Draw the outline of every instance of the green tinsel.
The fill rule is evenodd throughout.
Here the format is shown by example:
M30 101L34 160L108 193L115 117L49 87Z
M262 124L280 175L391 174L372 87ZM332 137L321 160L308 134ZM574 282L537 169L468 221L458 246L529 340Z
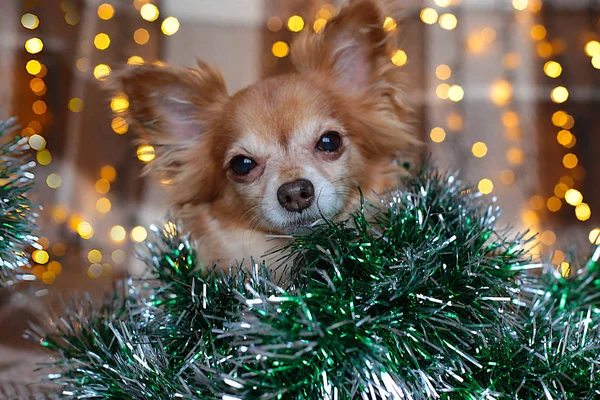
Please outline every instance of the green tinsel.
M24 152L28 149L27 138L14 138L11 134L14 123L13 118L6 121L0 121L0 256L0 287L13 285L18 280L23 279L21 268L29 263L25 248L35 245L36 237L31 234L35 226L35 216L34 207L25 195L32 189L34 175L29 170L36 164L24 159Z
M592 399L600 397L599 276L598 249L575 277L565 278L529 255L527 235L513 235L495 228L499 207L485 204L477 191L459 182L454 174L441 174L430 168L404 183L403 189L388 192L376 207L366 206L348 222L322 224L308 235L299 237L289 246L295 279L284 285L275 283L264 266L251 264L248 270L206 275L197 262L189 237L179 234L172 222L154 232L142 255L149 269L150 277L125 283L99 307L73 300L60 318L54 318L54 330L48 333L34 326L28 335L55 353L59 372L47 376L64 387L62 394L69 398L148 399L404 399ZM529 270L542 269L542 278L533 278Z

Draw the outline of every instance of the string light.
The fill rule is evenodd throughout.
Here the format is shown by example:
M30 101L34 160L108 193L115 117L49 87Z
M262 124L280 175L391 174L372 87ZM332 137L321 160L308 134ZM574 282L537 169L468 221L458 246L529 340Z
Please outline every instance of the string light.
M512 3L513 7L517 10L521 11L526 9L528 5L528 0L513 0Z
M128 130L128 125L125 119L121 117L115 117L111 122L111 127L115 133L121 135L125 134Z
M553 102L558 103L558 104L563 103L568 100L569 94L568 90L563 86L558 86L552 90L551 95L550 95Z
M42 66L39 61L35 60L31 60L26 63L26 69L29 74L34 75L38 74L41 70Z
M147 3L142 6L140 10L140 14L143 19L147 21L152 22L159 18L159 12L158 8L154 5L150 3Z
M397 23L396 22L393 18L388 16L384 20L383 27L385 31L390 32L395 31L397 27Z
M107 3L102 3L98 8L97 12L100 19L105 20L110 20L114 15L115 11L113 6Z
M323 18L319 18L317 19L316 19L313 25L313 30L317 33L318 33L322 32L325 27L327 23L327 19Z
M46 146L46 142L45 138L37 134L35 134L30 137L28 141L31 148L38 151L44 149Z
M435 73L437 78L441 80L446 80L450 78L452 72L449 66L445 64L440 64L436 69Z
M126 237L126 233L125 228L119 225L116 225L111 228L110 233L110 238L114 241L118 243L123 241ZM114 259L114 255L113 257L113 261L117 261L115 260Z
M54 173L47 175L46 182L47 186L53 189L56 189L60 187L62 183L62 177L58 174Z
M456 28L458 21L455 15L450 13L446 13L442 15L441 15L439 19L439 25L444 29L448 30L452 30Z
M123 112L127 110L129 106L129 102L126 97L125 95L121 94L112 98L110 104L112 111L119 113Z
M136 153L139 160L145 163L147 163L151 161L155 158L155 155L153 146L149 145L142 145L140 146L139 146Z
M114 167L110 165L103 165L100 170L100 174L101 178L105 179L110 182L112 182L116 179L117 173Z
M464 97L464 91L462 87L458 85L453 85L449 88L448 93L448 97L451 101L456 102L457 102L461 101Z
M105 194L109 192L110 188L110 182L107 180L103 178L96 180L95 187L95 189L97 193L101 194Z
M147 236L147 232L145 228L141 226L135 226L131 231L131 239L135 242L141 242L145 240Z
M436 89L436 95L441 99L448 99L448 95L450 88L449 84L443 83L439 85L438 85Z
M301 32L304 27L304 21L301 17L297 15L293 15L288 19L287 24L288 29L292 32Z
M277 32L281 30L283 26L283 22L282 21L279 17L275 16L271 16L267 21L267 28L272 32Z
M562 207L562 202L558 197L552 196L547 201L546 205L549 211L554 212L558 212Z
M446 133L443 128L439 127L434 127L430 132L430 137L432 141L436 143L440 143L444 141L446 137Z
M48 149L43 149L45 150L38 151L36 155L36 159L39 164L44 166L50 164L52 160L52 156Z
M592 57L598 54L600 54L600 42L599 42L595 40L590 40L592 41L587 42L584 49L585 53L590 57Z
M575 207L575 214L577 219L581 221L587 221L591 216L591 210L588 204L584 203L581 203Z
M84 239L90 239L94 234L93 228L89 222L83 221L77 225L77 231L80 236Z
M394 54L391 59L393 63L397 66L402 66L406 64L408 59L407 54L402 50L396 50Z
M104 214L108 213L111 209L112 205L109 199L103 197L103 198L98 199L96 203L96 209L99 213Z
M582 203L583 199L583 196L580 191L579 191L575 189L570 189L566 191L565 196L565 200L568 204L572 206L576 206Z
M515 175L513 171L509 169L506 169L501 171L500 175L500 179L503 184L508 185L514 183L515 179Z
M25 48L28 53L32 54L36 54L42 51L44 45L41 39L37 38L29 38L25 43Z
M547 76L552 78L556 78L560 76L562 72L562 68L561 64L555 61L549 61L545 63L544 67L544 71Z
M111 71L111 67L105 64L98 64L94 69L93 73L94 77L98 80L102 80L106 78L110 73Z
M88 251L87 257L90 263L98 263L102 261L102 254L99 250L95 249Z
M286 43L282 41L276 41L272 46L272 51L273 55L279 58L281 58L286 57L289 53L289 45Z
M143 28L138 28L134 33L133 38L136 44L143 45L144 45L148 42L150 38L150 34L147 30Z
M28 29L32 30L36 29L39 25L39 20L37 16L28 12L21 17L21 22L22 26Z
M567 153L563 158L563 165L568 169L572 169L576 167L578 163L578 159L576 155L572 153Z
M490 97L493 103L497 105L505 105L511 100L513 93L513 89L511 83L506 80L499 80L492 83L490 93Z
M95 37L93 42L95 47L100 50L104 50L108 48L110 45L110 36L105 33L98 33Z
M126 255L124 251L119 249L115 249L111 254L111 258L114 262L118 264L122 264L125 260L126 259Z
M84 106L84 103L82 99L78 98L73 98L69 100L68 105L68 109L72 112L73 112L77 113L82 111Z
M486 195L492 192L494 187L493 182L489 179L485 178L481 180L480 180L478 184L478 189L482 194L486 194Z
M485 143L481 142L476 142L472 147L472 152L475 157L480 158L484 158L487 153L488 149Z
M435 24L438 20L438 14L436 10L431 8L423 8L420 14L420 17L423 22L427 24Z
M161 29L162 33L168 36L174 35L179 29L180 28L180 24L177 18L176 18L172 16L168 17L163 21L161 25Z

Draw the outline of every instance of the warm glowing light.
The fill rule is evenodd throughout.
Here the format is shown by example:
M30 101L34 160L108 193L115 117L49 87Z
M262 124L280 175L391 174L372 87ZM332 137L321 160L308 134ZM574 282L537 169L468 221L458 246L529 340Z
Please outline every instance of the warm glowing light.
M110 20L114 15L115 11L113 6L107 3L102 3L98 8L97 13L100 19L105 20Z
M44 149L46 146L46 140L41 136L37 134L31 135L28 141L31 148L38 151Z
M55 189L56 189L60 187L62 183L62 179L60 175L55 173L52 173L48 175L46 179L46 183L50 188Z
M276 32L280 31L283 26L283 22L282 21L279 17L275 16L271 16L267 21L267 27L270 31L275 32Z
M434 0L436 5L443 8L447 7L452 4L452 0Z
M287 24L288 29L293 32L300 32L304 27L304 21L301 17L297 15L293 15L288 19Z
M569 94L568 90L563 86L559 86L555 88L554 88L551 93L551 97L552 101L559 104L564 102L568 100Z
M562 73L562 68L561 64L555 61L549 61L545 63L544 67L544 71L546 75L552 78L556 78L560 76Z
M53 272L49 271L47 271L42 274L42 282L47 285L51 285L55 282L56 276Z
M515 112L511 111L507 111L503 113L502 118L502 122L504 126L511 129L514 128L518 127L520 123L520 119L518 114Z
M482 142L476 142L472 147L472 152L475 157L480 158L484 157L487 153L488 149L486 144Z
M105 78L110 74L111 70L110 66L109 66L105 64L98 64L94 69L93 74L96 79L101 80Z
M512 97L513 93L513 89L511 84L506 80L498 80L493 83L491 87L490 93L490 97L493 103L497 105L505 105L509 102Z
M592 230L591 230L588 237L591 244L600 245L600 228L596 228Z
M106 194L110 189L110 182L107 180L103 178L97 180L95 184L95 188L96 192L102 194Z
M526 9L528 5L528 0L513 0L512 3L513 7L517 10L521 11Z
M567 130L561 130L557 135L557 140L561 145L566 146L570 144L573 140L574 135L573 137L572 133Z
M144 59L142 57L136 55L130 56L127 61L127 64L132 65L141 65L144 63Z
M146 163L151 161L155 158L155 154L153 146L147 145L143 145L139 146L136 153L139 160Z
M133 38L135 42L136 43L140 45L144 45L148 42L150 38L150 34L147 30L143 28L138 28L134 33Z
M552 257L551 261L553 264L557 265L563 262L565 257L564 253L563 252L559 250L555 250Z
M163 21L161 25L161 29L162 33L168 36L170 36L176 33L179 29L180 28L180 24L177 18L171 16L169 17L168 17Z
M439 19L439 23L442 28L448 30L453 30L457 25L458 21L455 15L450 13L446 13L442 15L441 15Z
M549 246L553 245L556 241L556 234L552 231L549 230L542 232L539 238L541 242L545 245Z
M42 51L42 50L44 46L42 40L38 38L29 38L25 43L25 48L28 53L32 54L36 54Z
M125 96L126 95L117 95L111 99L110 106L113 111L118 113L126 111L129 106L129 102Z
M36 29L39 25L39 20L37 16L28 12L21 17L21 22L22 26L26 28L31 30Z
M95 279L99 278L102 274L103 269L102 265L101 265L97 263L92 263L88 268L88 272L87 270L88 275L91 279Z
M568 115L566 112L562 111L558 111L552 114L552 122L555 126L560 127L564 126L568 121Z
M436 89L436 95L441 99L448 99L448 95L450 88L449 84L443 83L439 85L438 85Z
M508 185L514 183L515 179L515 175L513 171L509 169L506 169L500 172L500 179L503 184Z
M51 214L53 221L59 224L65 223L68 217L68 211L66 207L61 205L58 205L52 208Z
M538 211L543 209L545 205L545 202L542 196L538 195L533 195L529 200L529 204L531 208Z
M434 127L430 132L430 137L432 141L436 143L440 143L444 141L446 137L446 133L443 128L438 127Z
M546 205L549 211L554 212L556 212L560 210L562 206L562 202L558 197L552 196L547 200Z
M92 263L98 263L102 261L102 254L99 250L95 249L89 251L87 256L88 260Z
M116 225L111 228L110 233L110 238L114 241L118 243L118 242L122 242L126 237L126 231L123 226Z
M276 42L272 45L272 54L277 57L280 58L286 57L289 53L289 46L286 42L280 41Z
M397 24L395 20L391 17L390 18L389 16L384 19L383 27L385 31L389 32L393 31L397 28Z
M100 33L95 36L94 41L94 45L97 49L102 50L103 50L107 49L110 45L110 37L105 33Z
M114 250L111 254L111 258L114 262L118 264L122 264L125 261L126 257L126 256L123 250L117 249L118 250Z
M111 122L111 127L115 133L119 134L120 135L125 134L128 130L128 125L125 119L121 117L115 117Z
M131 234L130 235L132 240L136 242L141 242L145 240L147 236L147 232L145 228L141 226L136 226L131 230Z
M49 257L48 253L44 250L36 250L32 252L32 260L39 264L45 264L49 261Z
M470 52L477 54L482 53L485 49L485 43L481 37L478 33L472 33L468 36L467 41L467 47Z
M565 184L561 183L558 183L554 188L554 193L557 197L562 198L566 197L565 196L565 194L569 188Z
M38 74L41 70L42 66L39 61L35 60L29 60L26 65L26 69L29 74L34 75Z
M560 182L563 183L569 187L573 187L574 183L574 179L569 176L563 176L560 178Z
M158 9L155 5L148 3L142 6L140 10L140 14L144 20L151 22L155 21L159 16L159 11Z
M44 94L46 90L46 88L45 84L43 80L38 78L33 78L30 82L30 87L33 92L37 94Z
M317 33L318 33L322 32L325 27L327 23L327 19L323 18L319 18L317 19L316 19L313 25L313 30Z
M596 54L591 58L591 62L594 68L599 69L600 69L600 54Z
M584 49L586 54L591 57L595 55L600 54L600 42L599 42L595 40L590 40L592 41L587 42Z
M570 273L570 264L567 262L561 262L559 268L559 272L560 272L562 277L568 277Z
M104 214L108 213L110 210L112 205L109 199L105 198L101 198L97 200L96 205L96 209L99 213Z
M447 124L449 129L453 131L458 131L463 129L464 123L463 119L461 115L457 113L452 113L448 115L447 120Z
M88 223L90 222L82 221L84 222L80 222L77 226L77 231L80 236L84 239L89 239L93 236L94 232L92 226Z
M40 165L47 165L51 163L52 159L51 153L47 149L43 149L45 150L38 151L36 155L36 159Z
M547 33L547 32L546 28L542 25L538 24L532 27L530 31L531 37L535 40L542 40L546 37Z
M33 103L32 108L33 112L38 115L42 115L43 114L47 111L47 107L46 103L42 100L38 100Z
M563 164L566 168L571 169L575 168L576 167L578 163L578 159L576 155L572 153L567 153L563 158Z
M423 8L420 14L420 17L423 22L427 24L435 24L438 20L438 14L436 10L431 8Z
M393 55L391 59L393 63L397 66L402 66L406 64L407 62L407 57L406 53L402 50L397 50Z
M523 163L525 156L525 155L522 149L517 147L513 147L508 150L506 154L506 158L509 163L513 165L519 165Z
M449 88L448 93L448 98L452 101L457 102L461 101L464 97L464 91L462 87L458 85L453 85Z
M47 270L51 272L55 275L59 275L62 271L62 266L60 262L56 261L51 261L47 266Z
M591 210L588 204L584 203L580 203L582 204L577 205L575 209L575 214L578 220L583 221L584 221L588 220L591 216Z
M73 98L69 100L68 105L68 109L73 112L77 113L82 111L84 106L84 103L82 99L78 98Z
M566 191L565 196L565 200L569 205L573 206L577 206L582 203L583 199L583 196L581 192L575 189L570 189Z
M110 165L104 165L100 170L100 176L110 182L112 182L116 179L117 173L114 167Z
M502 60L504 68L509 69L513 69L517 68L520 64L521 62L521 58L519 54L517 53L508 53L503 56L503 60Z
M446 80L450 78L451 76L451 70L449 66L445 64L441 64L436 68L436 72L435 73L437 78L441 80Z
M486 194L488 194L492 192L494 187L493 182L489 179L485 178L485 179L480 180L478 184L478 189L481 193Z

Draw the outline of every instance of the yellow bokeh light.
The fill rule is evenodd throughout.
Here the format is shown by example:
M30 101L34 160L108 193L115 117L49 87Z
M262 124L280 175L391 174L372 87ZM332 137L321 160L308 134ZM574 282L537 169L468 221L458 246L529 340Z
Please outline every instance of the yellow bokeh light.
M470 52L477 54L482 53L485 49L485 44L483 40L479 34L477 33L473 33L468 36L467 41L467 47Z
M552 196L547 200L546 205L549 211L554 212L555 212L559 211L562 207L562 202L558 197Z
M77 225L77 231L80 236L84 239L89 239L93 236L94 232L92 227L90 223L85 221L81 222Z
M572 153L567 153L563 158L563 164L565 168L572 169L576 167L578 163L578 159L576 155Z
M567 130L561 130L557 135L557 140L561 145L566 146L573 141L573 136L571 132Z
M98 8L97 13L100 19L105 20L110 20L114 15L115 11L113 6L107 3L102 3Z
M576 206L582 203L583 199L583 196L581 192L575 189L570 189L566 191L565 196L565 200L568 204L572 206Z
M126 231L123 226L116 225L111 228L110 233L110 238L114 241L118 243L118 242L122 242L126 237Z
M47 149L43 149L45 150L38 151L36 155L36 159L40 165L47 165L51 163L52 159L51 153Z
M59 174L53 173L48 175L46 179L46 183L50 188L55 189L59 188L61 186L62 182L62 178Z
M125 119L121 117L115 117L111 122L111 127L115 133L119 134L120 135L125 134L128 130L128 125Z
M515 175L513 171L509 169L506 169L500 172L500 179L503 184L508 185L514 183L515 179Z
M588 204L584 203L580 203L582 204L577 205L575 209L575 214L577 219L581 221L587 221L591 216L591 210Z
M528 0L513 0L512 3L513 7L517 10L521 11L526 9L528 5Z
M37 250L33 251L32 256L33 261L39 264L45 264L49 261L49 257L48 253L44 250Z
M553 53L553 49L551 43L550 43L546 41L542 41L537 44L536 49L538 56L542 58L549 58Z
M82 111L84 106L84 103L82 99L78 98L73 98L69 100L68 105L68 109L72 112L73 112L77 113Z
M126 97L125 95L117 95L111 99L110 106L113 111L118 113L126 111L129 106L129 102Z
M430 137L432 141L436 143L440 143L444 141L446 137L446 132L440 127L434 127L430 132Z
M497 105L505 105L511 100L513 93L513 88L510 82L506 80L498 80L493 83L491 87L490 93L490 97L493 103Z
M103 197L103 198L98 199L96 203L96 209L99 213L104 214L108 213L111 209L112 205L109 199Z
M99 250L95 249L93 249L89 251L87 255L88 260L92 263L98 263L102 261L102 254Z
M539 238L541 242L545 245L549 246L553 245L556 241L556 234L552 231L549 230L542 232Z
M391 17L390 18L389 16L384 19L383 27L385 31L389 32L393 31L397 28L397 24L395 20Z
M144 45L148 42L150 38L150 34L147 30L143 28L138 28L134 33L133 38L135 42L136 43L140 45Z
M443 83L439 85L438 85L436 89L436 95L441 99L448 99L448 95L450 88L449 84Z
M452 0L434 0L435 4L439 6L440 7L444 8L449 6L452 4Z
M44 149L46 146L46 140L41 136L37 134L31 135L28 141L31 148L38 151Z
M600 69L600 54L595 54L591 59L592 66L596 69Z
M480 180L478 184L478 189L481 193L486 194L488 194L492 192L494 187L493 182L489 179L485 178L481 180Z
M105 194L110 190L110 182L107 180L103 178L96 180L95 187L96 193Z
M452 101L457 102L461 101L464 97L464 91L462 87L458 85L453 85L449 88L448 93L448 98Z
M276 42L272 45L272 54L277 57L280 58L286 57L289 53L289 46L286 42L280 41Z
M552 116L552 122L555 126L560 127L564 126L567 123L568 119L568 115L566 112L562 111L556 111Z
M464 121L461 115L457 113L453 112L454 113L449 114L447 118L447 124L449 129L453 131L457 131L462 130L464 125Z
M575 122L574 118L570 115L567 114L567 121L561 126L565 129L570 129L574 127Z
M100 172L100 176L110 182L112 182L116 179L117 173L114 167L110 165L105 165L101 167Z
M516 147L512 147L507 151L506 156L507 161L512 165L519 165L523 163L525 156L524 151L520 148Z
M59 275L62 271L62 266L60 262L56 261L51 261L47 266L47 270L51 272L55 275Z
M488 149L486 144L482 142L476 142L472 147L472 152L475 157L480 158L484 157L487 153Z
M533 209L538 211L543 209L545 205L545 202L543 197L539 195L533 195L529 200L529 206Z
M159 18L159 11L158 9L155 5L148 3L142 6L140 10L140 14L143 19L147 21L152 22Z
M111 254L111 258L114 262L118 264L122 264L125 260L126 259L126 255L124 251L119 249L115 249Z
M147 232L145 228L141 226L135 226L131 231L131 235L130 233L131 239L135 242L141 242L145 240L147 236Z
M438 14L436 10L428 7L421 10L420 17L423 22L427 24L435 24L438 20Z
M396 50L391 59L393 63L397 66L402 66L406 64L408 59L406 53L402 50Z
M39 25L39 20L37 16L28 12L21 17L21 22L22 26L26 28L31 30L36 29Z
M555 250L552 256L551 262L556 265L557 265L563 262L565 257L564 253L563 252L559 250Z
M93 74L96 79L101 80L105 78L109 75L111 71L111 67L105 64L98 64L94 69Z
M546 28L542 25L539 24L535 25L531 28L530 33L531 37L535 40L542 40L546 37L547 33L547 32Z
M592 41L587 42L584 49L586 54L591 57L595 55L600 54L600 42L599 42L595 40L590 40Z
M29 74L34 75L35 75L41 72L42 66L39 61L35 60L29 60L26 64L26 69Z
M502 122L504 126L510 129L512 129L518 127L520 123L520 119L518 114L515 112L511 111L507 111L503 113L502 118Z
M93 43L94 42L95 47L100 50L104 50L108 48L110 45L110 37L105 33L100 33L95 36Z
M28 53L32 54L36 54L42 51L44 46L44 45L41 39L37 38L29 38L25 43L25 48Z
M144 64L144 60L142 57L135 55L128 57L127 64L130 65L140 65Z
M558 104L563 103L568 100L569 94L568 90L563 86L559 86L555 88L554 88L551 93L551 100L556 103Z
M539 223L539 218L536 212L532 210L524 210L521 214L521 219L523 223L527 226L531 226L535 225Z
M547 76L552 78L556 78L560 76L562 73L562 68L561 64L555 61L549 61L545 63L544 67L544 71Z
M442 15L441 15L439 19L439 25L444 29L449 30L453 30L457 25L458 21L455 15L450 13L446 13Z
M293 32L301 32L304 27L304 22L303 18L297 15L293 15L288 19L287 24L288 29Z
M568 186L563 183L558 183L554 188L554 193L557 197L562 198L564 198L566 191L569 189Z
M47 104L42 100L38 100L34 102L32 106L32 109L35 114L40 115L44 114L47 110Z
M318 33L322 32L325 27L327 23L327 19L323 18L319 18L317 19L316 19L313 25L313 30L317 33Z
M55 282L56 276L53 272L49 271L47 271L42 274L42 282L47 285L51 285Z
M162 23L161 26L161 30L163 34L169 36L173 35L178 31L180 27L180 23L178 19L172 16L169 16L171 17L167 17Z
M591 244L600 245L600 228L595 228L590 231L588 238Z
M136 153L139 160L146 163L151 161L155 158L155 154L153 146L147 145L143 145L139 146Z
M436 69L435 73L437 78L441 80L446 80L450 78L451 76L451 70L449 66L445 64L440 64Z

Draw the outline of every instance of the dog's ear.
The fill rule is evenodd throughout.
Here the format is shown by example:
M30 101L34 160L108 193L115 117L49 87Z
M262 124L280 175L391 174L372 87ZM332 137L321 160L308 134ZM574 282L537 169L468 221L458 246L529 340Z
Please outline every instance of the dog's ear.
M291 55L293 64L299 72L321 71L332 74L338 87L353 94L361 94L367 90L370 83L376 80L383 64L390 64L390 45L391 31L384 29L385 13L382 6L383 0L354 0L341 9L338 15L328 21L322 32L316 33L307 30L292 44Z

